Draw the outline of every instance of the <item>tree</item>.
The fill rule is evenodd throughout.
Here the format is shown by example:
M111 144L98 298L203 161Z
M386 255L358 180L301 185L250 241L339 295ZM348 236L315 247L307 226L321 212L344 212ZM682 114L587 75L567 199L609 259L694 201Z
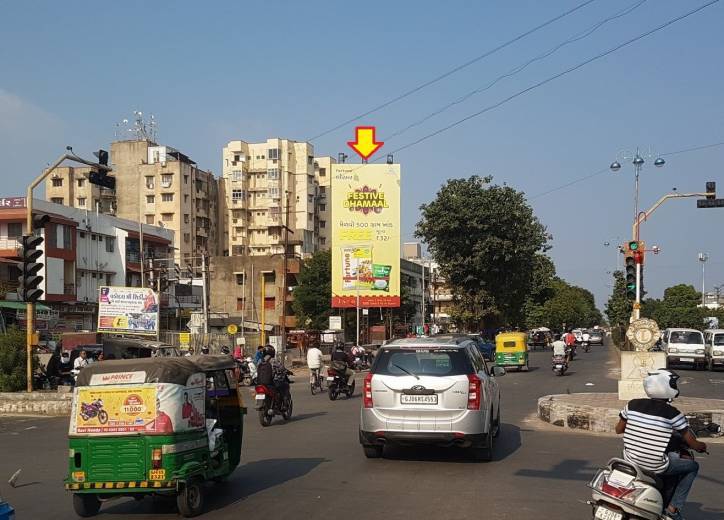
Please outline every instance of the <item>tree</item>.
M24 390L27 386L26 367L26 340L25 331L12 327L4 334L0 335L0 391L7 392ZM34 358L34 364L37 365L37 360Z
M626 281L622 271L616 271L613 273L614 285L612 293L606 305L605 310L609 323L613 327L627 327L633 307L632 302L626 297Z
M328 328L328 320L331 313L331 250L318 252L304 261L298 279L298 285L294 290L294 300L292 307L300 326L316 330L324 330Z
M554 330L561 330L564 324L589 328L602 322L601 312L596 308L594 298L591 292L580 287L574 286L559 278L555 278L549 285L549 291L553 294L541 305L536 305L533 312L528 315L526 324L528 328L545 326Z
M547 250L550 237L527 203L523 193L510 187L491 184L492 177L473 176L467 179L451 179L441 188L432 202L421 206L421 219L417 224L416 235L424 240L453 292L458 312L465 322L502 321L512 324L522 323L525 303L534 284L534 274L537 255Z
M697 307L701 301L701 294L692 285L679 284L668 288L664 292L663 299L659 300L648 299L642 309L642 314L655 320L660 328L677 327L704 329L704 317L712 314L710 310Z

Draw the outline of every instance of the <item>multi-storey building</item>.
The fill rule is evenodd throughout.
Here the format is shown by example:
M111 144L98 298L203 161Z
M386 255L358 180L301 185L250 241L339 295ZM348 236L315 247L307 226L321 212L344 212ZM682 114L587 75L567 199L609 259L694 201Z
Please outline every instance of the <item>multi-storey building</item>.
M204 254L215 255L219 253L217 236L219 189L217 180L212 173L199 169L194 161L174 148L158 145L150 140L141 140L116 141L111 144L110 158L116 183L115 193L90 184L86 176L90 168L59 168L46 181L46 200L81 209L98 210L146 225L159 226L173 230L175 238L174 254L184 265L189 258Z
M332 168L336 161L331 157L317 157L314 161L315 175L317 182L317 203L316 207L317 215L317 220L315 230L317 233L319 249L329 249L331 246L331 227L332 223L331 218L331 182Z
M224 255L236 256L247 255L255 256L284 253L285 225L289 228L289 252L304 255L313 253L317 248L315 228L315 211L317 186L314 166L313 147L310 143L274 138L262 143L249 143L240 140L230 141L223 149L223 190L224 197L222 250Z
M48 331L59 331L79 329L94 329L99 287L104 285L141 286L140 237L137 223L103 214L34 199L34 214L47 214L51 218L41 232L45 239L41 246L43 254L38 261L45 265L39 274L44 278L40 288L45 292L40 302L51 311L52 320L41 320ZM22 235L26 233L25 221L27 212L24 198L14 198L14 207L0 207L0 261L6 268L0 272L1 298L9 300L16 299L17 278L20 274L19 266ZM156 226L144 226L143 231L143 247L146 258L167 256L174 237L171 230Z

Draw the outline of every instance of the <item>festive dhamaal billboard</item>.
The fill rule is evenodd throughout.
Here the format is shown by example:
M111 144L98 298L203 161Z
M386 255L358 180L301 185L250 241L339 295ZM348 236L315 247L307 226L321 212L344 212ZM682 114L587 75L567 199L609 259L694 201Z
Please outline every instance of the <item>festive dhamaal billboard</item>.
M380 165L338 164L333 166L331 183L332 239L332 307L356 307L358 298L360 307L400 307L400 164L386 164Z

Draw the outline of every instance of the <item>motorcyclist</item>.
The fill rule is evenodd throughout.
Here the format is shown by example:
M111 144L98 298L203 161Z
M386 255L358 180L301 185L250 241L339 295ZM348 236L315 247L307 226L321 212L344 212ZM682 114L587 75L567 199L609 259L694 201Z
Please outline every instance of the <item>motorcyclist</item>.
M294 374L286 369L281 361L276 356L275 348L270 345L266 345L263 350L264 355L262 361L259 365L257 379L259 383L269 386L273 386L279 394L279 399L274 401L275 411L279 412L278 408L289 393L290 382L288 376Z
M564 341L567 347L568 351L568 356L570 360L571 354L575 348L576 342L576 337L574 333L573 335L572 329L569 328L567 332L564 337Z
M354 378L354 372L351 368L354 360L353 360L352 356L344 351L344 345L340 344L337 344L331 357L332 367L335 371L344 373L346 377L346 382L348 386L351 386ZM341 370L344 364L345 369Z
M620 419L615 429L616 433L624 435L624 458L645 470L655 473L663 477L672 476L680 479L665 514L666 518L674 520L684 520L681 512L698 472L699 466L695 460L680 456L678 452L667 453L667 449L674 432L679 432L687 446L699 452L706 452L706 444L697 440L691 431L686 417L669 403L680 394L677 383L679 377L675 372L660 369L650 373L643 381L644 389L649 399L635 399L630 401L620 413Z
M307 354L307 363L310 373L310 384L315 384L315 379L318 375L323 365L323 356L322 352L317 345L313 345L308 349Z
M560 339L557 340L552 343L553 351L553 358L560 357L564 357L567 364L569 360L568 357L568 351L565 342Z
M208 355L210 352L209 346L207 345L205 345L201 347L201 355Z

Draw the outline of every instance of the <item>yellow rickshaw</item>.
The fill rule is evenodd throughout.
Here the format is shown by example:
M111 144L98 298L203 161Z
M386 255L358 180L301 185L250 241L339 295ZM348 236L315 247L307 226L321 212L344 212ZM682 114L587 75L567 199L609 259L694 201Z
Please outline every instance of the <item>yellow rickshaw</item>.
M528 334L520 332L509 332L505 333L499 333L496 337L496 353L495 357L496 365L503 367L516 367L520 370L524 371L528 371L529 367L529 356L527 342Z

